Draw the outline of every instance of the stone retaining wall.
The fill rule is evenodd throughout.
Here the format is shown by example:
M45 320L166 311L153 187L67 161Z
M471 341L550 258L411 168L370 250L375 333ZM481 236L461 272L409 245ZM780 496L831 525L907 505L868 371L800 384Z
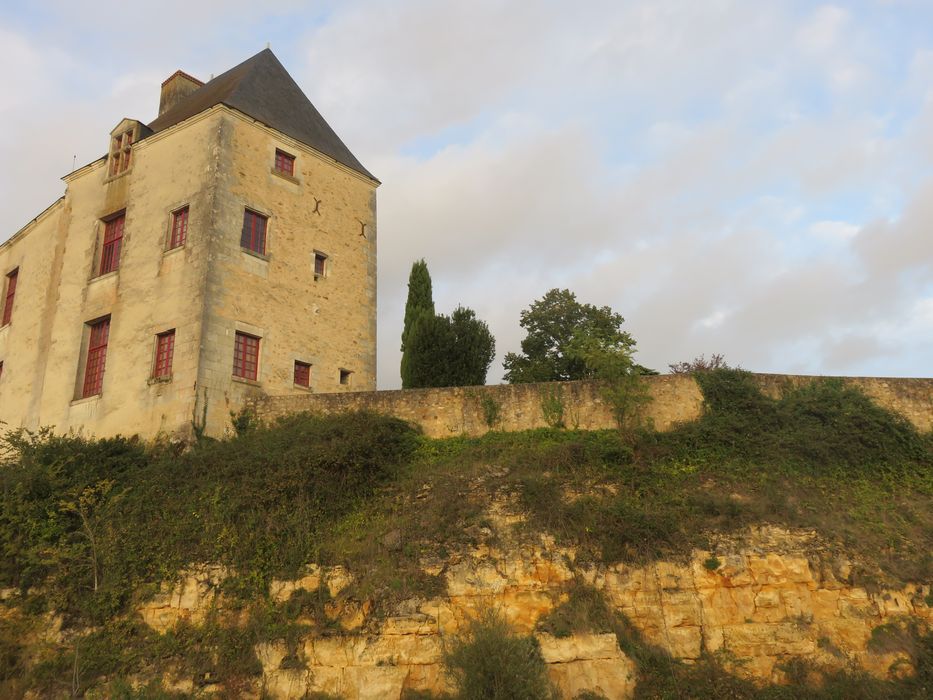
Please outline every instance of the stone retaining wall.
M542 407L542 397L559 397L567 427L591 430L615 427L615 422L595 383L583 381L569 382L383 391L262 397L251 402L251 408L264 420L302 411L333 413L364 409L395 416L418 425L431 437L445 437L462 434L477 436L490 430L517 431L548 426ZM933 379L845 377L845 382L861 389L879 404L903 415L922 431L933 431ZM696 419L702 414L703 398L695 379L689 375L660 375L646 378L652 399L645 412L657 430L666 430L678 423ZM766 393L776 396L785 385L797 386L818 378L810 376L755 374L756 379ZM486 411L493 407L498 411L498 418L490 427Z

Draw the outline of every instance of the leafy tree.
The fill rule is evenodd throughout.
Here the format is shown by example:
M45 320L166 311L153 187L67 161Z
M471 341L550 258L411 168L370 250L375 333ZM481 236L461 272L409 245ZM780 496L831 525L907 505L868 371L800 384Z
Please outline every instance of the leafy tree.
M435 313L432 291L432 281L425 261L421 259L413 263L409 278L408 291L401 342L402 359L400 368L403 388L409 388L422 385L413 383L413 370L411 366L411 359L409 338L413 327L421 317L433 318Z
M572 350L572 343L580 344L582 338L590 338L602 348L631 358L636 341L626 332L621 330L624 318L607 306L599 307L578 302L574 293L569 290L552 289L522 312L520 323L527 333L521 344L522 354L508 353L503 363L506 370L505 377L510 383L573 380L592 376L592 368L588 368L586 356Z
M684 361L668 365L672 374L690 374L698 372L704 372L722 369L732 369L726 362L723 355L714 353L708 361L705 357L705 355L701 355L690 362Z
M477 319L473 310L459 306L450 317L443 315L419 315L409 331L407 344L409 381L406 388L480 385L485 383L486 374L495 354L495 341L485 322Z

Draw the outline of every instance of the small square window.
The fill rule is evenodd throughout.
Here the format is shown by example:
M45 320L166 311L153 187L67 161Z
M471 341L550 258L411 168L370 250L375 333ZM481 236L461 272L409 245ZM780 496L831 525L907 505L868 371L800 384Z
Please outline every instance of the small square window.
M245 209L244 214L243 228L241 235L241 247L261 255L265 255L267 217L249 209Z
M172 213L172 222L169 249L173 249L185 245L187 237L189 207L186 206Z
M294 173L295 156L289 154L276 148L275 157L275 162L274 167L275 171L288 176L293 177Z
M152 378L155 379L170 379L172 376L172 371L175 337L175 329L161 333L156 336L156 347Z
M99 271L99 275L103 275L110 272L117 270L119 267L122 244L122 240L124 232L125 214L121 213L105 221L104 237Z
M14 301L18 277L18 267L6 275L6 282L4 296L2 315L2 319L0 319L0 326L5 326L11 322Z
M326 276L327 268L327 256L324 254L319 252L315 252L314 257L314 278L318 279Z
M233 370L233 376L254 381L258 378L258 366L260 338L241 332L236 332L235 339Z
M339 369L339 383L342 385L349 385L351 379L352 371L344 369Z
M294 366L294 384L301 386L306 388L310 386L310 378L311 364L295 360Z

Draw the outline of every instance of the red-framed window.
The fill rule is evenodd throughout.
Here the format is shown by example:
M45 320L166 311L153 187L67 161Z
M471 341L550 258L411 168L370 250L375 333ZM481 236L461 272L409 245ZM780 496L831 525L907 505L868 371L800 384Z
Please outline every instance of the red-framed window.
M172 213L172 222L169 249L173 249L184 245L187 239L189 207L186 206Z
M315 279L325 276L327 256L321 253L316 252L314 256L314 273Z
M258 367L260 338L255 336L236 331L235 340L233 370L233 376L255 381L258 376Z
M275 162L274 169L278 172L290 176L294 176L294 172L295 156L289 154L276 148L275 157Z
M249 209L245 209L244 216L243 227L241 237L241 247L264 256L265 252L267 217Z
M294 384L305 387L310 387L310 380L311 364L295 360L294 366Z
M4 297L2 319L0 322L0 326L4 326L10 323L11 319L18 276L18 267L6 275L6 287Z
M110 316L90 324L82 396L84 398L101 394L105 368L110 324Z
M124 231L125 215L121 214L105 222L105 227L99 274L102 275L117 270L119 266L123 235Z
M155 379L169 379L172 375L172 369L175 339L175 329L167 331L156 335L156 344L155 357L152 377Z

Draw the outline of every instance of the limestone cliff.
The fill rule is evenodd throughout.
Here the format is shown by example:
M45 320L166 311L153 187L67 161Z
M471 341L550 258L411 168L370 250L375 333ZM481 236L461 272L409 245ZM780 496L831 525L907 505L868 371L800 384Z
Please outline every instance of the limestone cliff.
M382 616L374 613L370 601L353 598L352 570L311 567L298 580L273 582L268 595L283 603L297 591L326 590L331 599L323 613L336 626L325 634L309 632L295 647L282 642L261 643L256 650L263 673L252 692L272 698L302 698L311 690L349 698L399 698L406 689L440 692L449 690L442 663L445 644L480 608L498 609L518 631L536 633L551 679L567 699L587 690L611 698L631 698L638 680L637 666L622 650L614 634L592 630L559 637L537 630L540 621L565 601L572 586L586 585L600 591L611 609L625 616L648 642L687 662L712 654L732 672L760 683L782 683L786 661L805 660L813 670L861 669L880 678L912 674L911 654L896 644L878 644L879 631L900 629L912 622L927 630L933 621L930 585L908 585L896 590L868 590L848 582L850 563L824 547L815 533L762 526L715 542L715 552L694 550L688 558L639 566L599 566L578 561L574 550L560 547L547 534L532 538L517 536L510 526L516 519L497 506L491 509L486 541L443 559L423 561L424 572L443 577L445 592L435 597L406 599ZM138 613L157 631L168 630L182 620L198 623L211 611L224 613L225 600L218 592L225 572L216 566L188 572L176 586L164 586L159 595L139 607ZM192 689L191 679L166 678L170 685L185 692Z

